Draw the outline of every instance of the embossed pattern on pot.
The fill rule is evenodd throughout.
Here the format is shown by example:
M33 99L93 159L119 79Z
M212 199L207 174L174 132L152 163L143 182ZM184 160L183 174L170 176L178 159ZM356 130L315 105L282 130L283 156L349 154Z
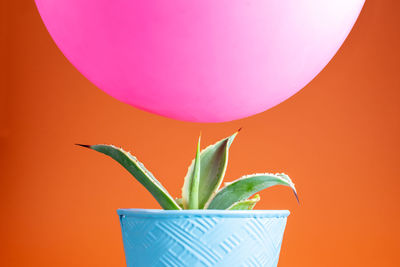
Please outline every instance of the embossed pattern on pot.
M252 212L241 212L231 215L221 212L208 213L203 211L180 215L165 216L149 215L141 214L135 217L135 209L128 212L119 209L127 266L200 266L254 266L277 267L283 234L285 229L288 212L272 211L265 217L262 213Z

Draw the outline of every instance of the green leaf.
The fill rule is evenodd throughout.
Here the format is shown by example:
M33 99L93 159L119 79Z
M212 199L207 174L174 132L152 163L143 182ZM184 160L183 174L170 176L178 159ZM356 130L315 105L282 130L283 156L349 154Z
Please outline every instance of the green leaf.
M240 201L239 201L235 203L228 208L228 210L252 210L256 204L256 203L260 201L260 197L259 194L257 194L252 198L246 200Z
M182 191L182 202L185 209L198 209L199 199L199 194L200 172L201 163L200 158L200 143L201 137L199 137L197 147L195 159L193 168L191 168L191 173L187 173L189 174L185 177L184 185Z
M183 209L184 209L183 205L183 201L182 198L175 198L175 201L180 208Z
M136 158L129 153L120 148L110 145L94 145L90 146L86 145L79 145L81 146L89 148L109 156L115 160L123 166L127 170L151 193L161 206L163 209L170 210L179 210L181 209L167 191L155 177L145 168L143 164L139 162Z
M233 182L228 184L219 191L211 201L207 209L227 209L235 203L244 200L248 198L254 194L262 190L275 185L283 185L291 187L293 190L298 201L297 195L294 184L287 175L283 174L267 174L258 174L248 175L241 178Z
M238 132L236 132L231 136L224 139L214 144L207 147L200 152L200 176L198 202L198 208L203 209L206 205L208 201L212 198L218 189L221 184L225 174L227 166L228 160L228 154L230 146ZM194 171L195 163L194 159L188 169L185 180L192 175Z

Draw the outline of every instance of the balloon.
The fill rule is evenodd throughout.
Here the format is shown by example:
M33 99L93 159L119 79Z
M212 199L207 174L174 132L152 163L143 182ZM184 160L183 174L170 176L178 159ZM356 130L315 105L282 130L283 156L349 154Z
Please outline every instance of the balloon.
M135 0L36 0L37 7L50 34L69 61L87 78L105 92L121 101L143 110L180 120L200 122L222 122L246 117L266 110L289 98L313 79L332 58L349 33L363 5L365 0Z

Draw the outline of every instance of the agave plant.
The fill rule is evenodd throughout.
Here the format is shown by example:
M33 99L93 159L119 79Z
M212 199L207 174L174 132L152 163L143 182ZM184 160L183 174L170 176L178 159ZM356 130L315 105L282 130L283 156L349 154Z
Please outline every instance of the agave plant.
M273 174L269 173L260 173L244 176L232 182L226 184L220 189L227 167L229 149L238 132L200 151L200 137L197 146L196 155L189 167L185 178L182 190L182 198L174 199L155 177L134 156L120 148L110 145L87 145L77 144L79 145L99 152L111 157L119 163L139 181L153 196L164 210L203 209L249 210L253 209L256 204L260 200L260 196L256 193L262 190L275 185L282 185L291 187L298 201L296 190L294 184L288 176L282 173Z

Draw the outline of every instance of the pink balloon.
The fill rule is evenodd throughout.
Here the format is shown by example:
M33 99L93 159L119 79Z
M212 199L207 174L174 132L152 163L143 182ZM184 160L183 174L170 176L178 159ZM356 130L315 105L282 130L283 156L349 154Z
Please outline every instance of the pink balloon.
M78 70L102 90L121 101L141 109L175 119L200 122L221 122L242 118L261 112L278 104L294 94L312 80L332 58L349 33L365 1L363 0L151 0L36 0L39 11L49 32L63 53Z

